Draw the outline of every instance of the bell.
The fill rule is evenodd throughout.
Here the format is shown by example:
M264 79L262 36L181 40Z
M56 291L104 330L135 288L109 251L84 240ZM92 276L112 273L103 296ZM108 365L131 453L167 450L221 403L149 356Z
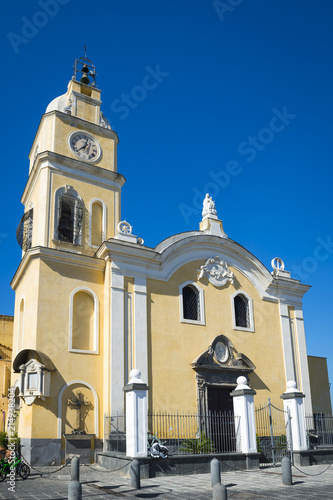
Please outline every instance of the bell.
M83 65L82 70L83 75L80 80L82 82L80 83L89 84L90 82L90 81L87 74L89 73L89 69L88 69L87 65Z
M81 77L80 82L88 85L90 82L90 81L87 75L85 74Z

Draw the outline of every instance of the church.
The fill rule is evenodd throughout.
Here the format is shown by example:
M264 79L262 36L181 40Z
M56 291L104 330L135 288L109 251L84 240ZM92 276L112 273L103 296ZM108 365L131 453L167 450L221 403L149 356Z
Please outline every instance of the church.
M16 234L24 253L11 283L15 293L12 381L17 400L18 432L28 460L33 464L59 464L63 455L66 434L82 432L95 436L96 446L101 446L105 434L104 416L125 412L124 388L134 367L140 370L142 380L149 386L148 403L150 411L164 410L201 412L211 410L230 411L230 392L234 390L238 376L245 375L256 392L255 405L266 404L268 397L277 406L289 380L294 380L305 396L305 413L312 414L312 400L302 307L302 297L310 287L291 277L280 258L273 258L270 271L252 254L225 234L214 200L207 194L203 202L202 219L193 230L168 237L155 248L149 248L134 233L131 224L121 218L121 193L125 180L118 170L117 157L118 137L101 110L101 90L96 87L94 66L88 58L75 60L74 75L68 86L67 92L51 101L40 121L29 156L29 172L22 199L25 211ZM85 415L83 430L75 408L80 406Z

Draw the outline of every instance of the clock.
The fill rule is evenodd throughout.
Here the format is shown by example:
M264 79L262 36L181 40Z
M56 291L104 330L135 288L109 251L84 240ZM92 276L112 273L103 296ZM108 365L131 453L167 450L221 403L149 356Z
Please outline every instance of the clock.
M77 157L82 160L93 162L97 161L100 157L102 151L99 142L92 135L85 132L78 131L71 133L68 139L70 148L75 155Z
M229 358L229 354L228 347L222 342L217 342L214 349L214 354L217 361L221 363L225 363L228 359Z

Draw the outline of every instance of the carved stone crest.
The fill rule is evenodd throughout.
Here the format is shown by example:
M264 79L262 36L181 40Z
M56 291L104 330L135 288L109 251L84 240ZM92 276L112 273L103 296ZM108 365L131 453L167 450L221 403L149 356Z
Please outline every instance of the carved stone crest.
M206 262L205 265L201 266L199 271L198 280L204 277L208 278L209 282L216 286L220 287L224 286L227 282L234 283L234 274L229 268L226 262L217 257L213 258L209 258Z

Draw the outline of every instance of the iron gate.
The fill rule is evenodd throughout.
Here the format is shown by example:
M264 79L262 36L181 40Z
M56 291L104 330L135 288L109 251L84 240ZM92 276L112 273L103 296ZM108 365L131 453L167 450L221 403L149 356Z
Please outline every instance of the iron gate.
M271 402L268 398L268 403L264 406L256 409L256 422L257 444L257 449L260 454L260 466L275 466L280 465L281 461L284 456L288 456L292 459L292 443L291 420L290 413L276 407Z

